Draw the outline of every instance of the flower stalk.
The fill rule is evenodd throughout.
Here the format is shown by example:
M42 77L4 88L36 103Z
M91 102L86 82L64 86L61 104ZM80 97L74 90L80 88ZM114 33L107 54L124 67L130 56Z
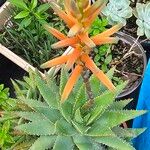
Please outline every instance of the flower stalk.
M56 29L53 28L48 25L44 25L44 28L48 31L59 40L61 40L53 44L51 48L56 49L70 46L73 48L73 52L70 54L66 56L61 56L58 58L56 58L47 62L42 65L41 64L41 68L48 68L65 63L68 70L74 66L75 66L66 85L62 94L61 102L65 102L66 101L74 86L80 75L82 75L87 89L87 93L89 97L89 101L92 101L93 98L87 78L85 78L86 74L83 68L89 69L109 90L114 91L115 91L115 87L109 79L103 72L103 71L99 69L93 61L91 57L89 56L93 49L96 45L100 45L108 43L117 43L118 39L119 38L113 37L109 37L119 30L122 26L121 24L116 25L113 27L95 36L90 37L89 33L88 32L93 22L99 14L102 9L106 4L108 0L97 0L95 3L91 4L89 0L82 1L82 0L77 1L73 0L64 0L64 6L65 10L61 9L56 3L52 2L51 1L51 5L54 11L66 24L69 29L69 31L67 35L65 35Z

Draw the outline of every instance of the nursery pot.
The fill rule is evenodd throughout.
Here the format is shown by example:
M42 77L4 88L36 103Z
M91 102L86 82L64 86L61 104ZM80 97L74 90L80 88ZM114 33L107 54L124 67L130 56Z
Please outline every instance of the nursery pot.
M131 36L126 34L122 32L118 32L116 35L122 42L130 45L131 47L134 43L134 46L132 50L132 51L136 51L134 52L143 56L141 58L143 62L143 73L141 74L141 78L127 89L123 90L123 91L120 95L119 94L117 98L120 99L125 98L123 97L128 97L128 96L133 94L135 92L137 94L136 90L140 88L139 87L142 81L145 69L146 69L147 61L146 55L144 50L141 44L137 41L136 40L136 39Z

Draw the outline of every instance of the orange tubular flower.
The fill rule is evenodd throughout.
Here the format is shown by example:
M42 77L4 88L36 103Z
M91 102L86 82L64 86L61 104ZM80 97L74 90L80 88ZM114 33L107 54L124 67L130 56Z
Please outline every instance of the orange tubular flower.
M44 25L45 29L48 31L60 41L52 45L52 48L56 49L69 46L73 47L73 52L70 54L65 56L61 56L47 62L40 66L43 68L49 68L53 66L58 65L65 63L66 63L66 67L69 69L75 64L77 65L73 71L66 85L62 94L62 102L64 102L68 97L72 89L80 75L83 70L83 67L86 67L91 70L92 73L110 90L115 90L114 86L105 74L95 65L93 61L89 56L89 55L92 50L92 48L98 45L109 43L117 43L118 39L119 38L113 37L109 37L119 30L122 26L121 24L116 25L113 27L95 36L89 37L88 30L90 29L91 25L102 9L106 4L108 0L98 0L93 4L90 3L90 0L64 0L64 6L65 10L62 10L55 2L51 2L52 7L54 11L66 24L69 28L70 29L67 35L65 35L56 29L53 28L48 25Z
M64 102L68 97L74 85L78 79L83 69L83 67L79 65L77 65L73 71L65 87L62 95L61 102Z

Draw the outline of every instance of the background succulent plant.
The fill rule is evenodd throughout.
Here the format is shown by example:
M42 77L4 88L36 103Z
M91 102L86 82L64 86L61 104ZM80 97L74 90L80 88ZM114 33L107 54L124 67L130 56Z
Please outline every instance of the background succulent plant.
M115 101L116 94L119 94L124 87L125 83L117 87L117 91L115 92L107 91L105 87L100 83L98 79L91 75L90 81L94 96L94 103L91 109L86 109L89 103L85 90L85 85L80 79L74 88L67 101L61 104L60 101L62 92L64 88L68 78L67 72L63 68L61 75L60 86L57 86L52 78L47 76L45 82L38 74L31 74L32 78L31 77L27 78L28 83L26 82L20 82L19 85L15 84L16 93L18 98L16 101L19 107L14 111L9 114L18 118L19 122L15 124L14 128L19 134L25 138L20 142L16 142L12 149L19 149L26 150L24 149L36 150L34 149L43 150L47 149L62 150L88 150L86 149L95 150L100 150L112 148L120 150L135 150L130 143L132 138L138 135L144 131L144 129L124 129L119 125L123 122L131 119L146 112L144 111L126 110L122 109L132 100ZM32 93L38 89L39 97L31 94L27 94L32 88ZM111 78L115 69L113 69L106 74ZM24 84L26 85L24 89L19 88ZM32 86L28 86L29 81ZM30 90L26 90L27 86ZM94 82L96 84L91 84Z
M113 24L118 23L118 22L124 24L122 25L126 25L126 19L131 17L132 15L132 8L128 5L130 5L130 1L128 0L109 0L109 2L105 8L104 8L102 12L105 16L107 16L108 21L109 19L109 23L113 25Z
M137 3L136 8L137 16L136 14L137 19L136 23L138 26L137 35L141 36L146 35L146 36L149 40L150 36L150 3L145 4Z

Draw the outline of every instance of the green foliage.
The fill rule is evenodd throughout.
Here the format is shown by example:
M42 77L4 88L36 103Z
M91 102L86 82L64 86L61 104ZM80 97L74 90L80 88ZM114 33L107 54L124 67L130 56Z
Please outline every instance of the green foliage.
M97 88L93 86L98 86L97 95L93 95L95 96L93 105L91 105L91 109L84 109L88 102L87 96L85 92L85 87L84 83L79 83L75 86L73 91L69 98L65 103L61 104L60 101L60 96L63 86L67 81L67 74L64 69L61 73L60 88L53 82L55 80L48 75L44 81L38 74L30 73L30 77L24 82L19 83L19 87L14 81L17 97L17 102L19 107L14 111L11 112L11 116L16 116L20 120L19 123L15 124L14 129L18 131L23 136L28 136L28 140L26 137L22 142L16 142L16 144L12 146L14 149L26 142L26 149L35 150L33 149L45 150L45 149L66 150L75 149L84 150L89 149L93 150L104 149L108 149L103 145L106 145L111 148L122 150L122 146L126 150L135 150L130 143L132 138L144 131L145 130L139 129L121 129L120 124L137 116L141 115L145 113L142 109L141 111L129 110L122 110L130 101L124 101L116 102L115 98L122 90L126 84L118 85L116 92L107 91L100 83L96 85L92 84L92 90ZM35 98L33 94L30 97L26 95L31 88L33 89L32 93L36 92L34 93L39 93ZM114 69L107 73L111 79L113 74ZM95 77L91 76L90 82L97 81ZM32 138L32 143L28 141Z
M57 29L61 32L67 35L68 31L68 30L64 22L63 23L63 19L62 21L56 14L53 14L49 20L49 22L50 26L51 26Z
M100 18L97 17L93 23L90 29L89 34L92 36L94 36L106 30L106 26L108 25L108 20L105 18L100 19Z
M62 54L63 52L60 48L59 52L51 49L51 45L56 42L56 39L44 29L42 25L41 20L40 21L32 15L35 15L30 13L27 17L18 19L14 19L15 15L19 13L21 8L19 6L24 4L29 7L30 7L31 3L30 4L28 0L25 4L24 1L18 2L17 0L13 0L12 3L13 3L17 6L17 10L16 8L11 11L11 15L12 17L10 19L11 25L7 24L4 27L4 28L0 34L0 43L24 59L32 65L39 68L39 66L50 59ZM50 25L58 29L64 33L66 33L66 28L63 22L54 14L53 13L52 9L46 11L46 6L49 4L42 4L38 1L37 5L34 9L42 13L44 12L49 13L49 15L47 19L44 20L51 23L50 24ZM24 18L25 19L29 17L33 18L31 22L27 27L23 27L22 22L24 22ZM23 15L24 15L28 13L23 13Z
M10 128L10 121L5 121L1 127L0 125L0 148L3 150L5 148L9 148L9 144L11 144L15 142L13 138L10 134L9 132Z
M6 101L8 100L9 94L9 89L8 88L4 88L4 86L2 83L0 86L0 109L6 109L3 107L6 107Z
M0 36L0 40L1 44L2 44L20 56L30 63L32 65L36 67L38 67L43 63L47 61L51 58L52 58L56 55L56 51L52 50L51 48L51 44L56 42L56 39L51 36L47 31L45 31L39 22L32 22L28 28L18 31L18 23L14 20L12 18L12 23L14 24L14 28L5 27L4 31ZM57 55L58 55L62 53L61 49Z
M104 71L105 72L106 72L110 69L107 68L110 66L108 66L112 60L112 56L111 52L110 45L106 44L105 45L99 46L96 47L94 51L95 55L94 53L94 61L98 67ZM99 19L101 18L97 18L93 23L91 27L90 32L89 32L91 36L94 36L106 30L106 26L108 25L108 20L105 18Z
M106 16L109 21L110 24L113 25L117 23L123 23L121 24L126 25L126 19L131 17L132 15L132 8L128 5L130 5L130 1L128 0L120 0L118 3L118 0L109 0L109 2L105 8L103 9L102 13Z
M95 53L94 61L99 68L100 68L105 72L107 72L109 69L110 62L112 61L111 46L109 45L104 45L100 46L94 49L96 50L94 51Z
M120 78L122 77L116 77L114 76L112 80L115 86L122 84L124 81Z
M0 120L1 120L2 116L4 120L3 120L1 124L1 121L0 122L0 147L2 150L6 148L9 148L11 144L13 144L15 142L13 137L11 133L11 121L4 118L7 118L7 114L6 117L3 113L3 111L10 111L14 109L16 105L14 99L11 99L9 96L9 90L8 88L4 88L4 86L2 83L0 86Z
M14 100L9 97L9 89L8 88L4 88L4 86L2 83L0 86L0 110L8 110L13 109L11 108L15 106Z
M146 35L146 36L149 40L150 36L150 18L149 20L150 12L150 2L146 4L137 3L136 8L136 16L137 18L136 23L138 26L137 35L141 36Z
M9 0L10 2L18 8L19 8L20 12L18 13L17 14L14 18L17 19L21 20L20 24L19 25L19 30L20 30L27 27L33 22L36 20L37 20L42 23L46 22L47 17L50 16L45 12L49 9L50 5L48 3L44 4L40 4L42 5L38 6L38 1L36 0L31 0L31 2L27 0L28 1L20 0L18 3L18 0Z

